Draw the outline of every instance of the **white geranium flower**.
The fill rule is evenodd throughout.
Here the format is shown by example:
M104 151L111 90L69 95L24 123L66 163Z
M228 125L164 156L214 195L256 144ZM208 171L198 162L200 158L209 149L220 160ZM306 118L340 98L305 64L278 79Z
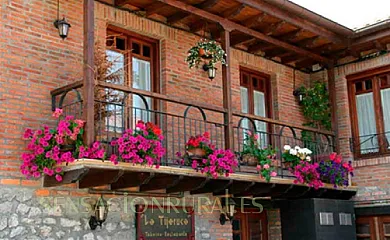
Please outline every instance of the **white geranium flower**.
M295 146L295 150L299 151L298 150L301 148L299 146Z
M306 154L308 155L312 154L312 151L306 148Z
M289 153L292 155L297 155L297 150L293 149L290 149Z
M310 162L311 160L310 156L308 156L307 155L306 160Z
M285 151L289 151L291 148L291 146L289 145L285 145L284 148Z
M299 148L298 151L299 154L306 154L305 148Z

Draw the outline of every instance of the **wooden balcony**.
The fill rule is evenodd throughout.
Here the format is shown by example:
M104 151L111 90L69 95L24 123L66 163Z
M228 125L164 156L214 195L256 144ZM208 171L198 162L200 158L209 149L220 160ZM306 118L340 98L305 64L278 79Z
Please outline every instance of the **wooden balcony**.
M354 187L335 189L330 184L319 190L314 190L306 186L293 184L294 179L284 166L281 156L281 151L286 144L304 146L309 148L314 152L313 162L317 161L334 151L334 136L332 132L313 129L294 124L289 124L279 121L233 111L232 121L227 125L226 120L227 109L209 104L195 102L131 88L120 85L104 83L96 86L100 91L115 93L116 100L109 97L94 99L93 119L87 119L87 124L94 124L93 138L105 145L106 151L110 154L116 151L110 144L111 141L121 136L125 129L133 129L137 120L150 121L160 126L164 134L163 146L168 150L158 169L121 162L117 166L108 161L88 159L80 159L75 162L64 167L65 173L62 184L78 182L80 188L91 188L104 185L109 185L111 190L119 191L135 187L137 191L146 192L158 190L168 193L174 193L188 191L192 194L211 193L217 195L224 194L226 189L236 196L248 196L282 198L322 197L328 198L349 199L357 192ZM217 148L231 149L238 153L242 150L244 134L249 130L255 132L259 137L259 144L266 146L272 145L277 150L277 177L272 178L270 184L260 177L255 167L248 166L245 162L241 161L234 174L213 179L187 166L180 165L176 152L185 153L185 145L189 137L208 131L212 142ZM80 117L85 116L83 104L82 82L77 82L62 88L52 91L53 103L53 109L57 107L62 108L65 114ZM45 188L59 185L52 177L45 177L44 184ZM302 140L302 131L311 134L312 140ZM225 138L227 133L231 134L229 139ZM261 131L257 126L263 126Z

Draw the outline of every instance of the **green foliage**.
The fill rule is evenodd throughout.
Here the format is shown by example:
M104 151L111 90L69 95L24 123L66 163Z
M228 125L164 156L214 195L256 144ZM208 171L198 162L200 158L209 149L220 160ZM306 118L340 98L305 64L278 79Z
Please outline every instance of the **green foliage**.
M226 65L225 57L226 55L225 51L222 48L216 41L212 40L203 39L200 41L188 51L188 55L186 59L187 64L188 62L189 68L193 68L194 67L198 68L199 66L203 61L203 59L210 59L208 63L209 67L215 67L216 62L220 62L225 65ZM202 56L201 57L199 53L202 48L204 51L204 55Z
M303 125L318 128L323 128L327 130L331 130L331 115L329 99L329 94L326 87L325 83L316 82L313 88L309 88L301 87L300 90L303 94L303 99L301 103L303 109L303 113L308 122Z
M252 134L249 130L246 134L244 141L243 150L241 153L241 156L248 155L255 157L257 161L260 174L268 183L272 177L276 176L275 166L274 168L273 160L276 156L276 150L270 146L266 148L261 148L258 143L257 134Z

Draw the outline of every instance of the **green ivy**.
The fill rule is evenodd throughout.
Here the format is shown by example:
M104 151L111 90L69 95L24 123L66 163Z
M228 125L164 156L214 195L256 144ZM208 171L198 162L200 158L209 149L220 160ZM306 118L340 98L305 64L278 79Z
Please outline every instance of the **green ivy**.
M299 89L303 95L303 99L302 99L301 103L303 114L308 121L308 122L303 125L307 126L320 129L331 130L331 115L329 98L329 94L325 83L316 82L312 88L308 88L302 87Z

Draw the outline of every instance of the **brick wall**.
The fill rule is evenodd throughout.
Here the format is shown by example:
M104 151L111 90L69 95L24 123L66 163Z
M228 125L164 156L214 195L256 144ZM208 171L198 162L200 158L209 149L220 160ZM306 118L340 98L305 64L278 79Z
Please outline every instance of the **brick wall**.
M77 190L75 184L54 189L41 189L41 180L24 180L19 172L20 156L25 147L25 143L20 136L26 127L36 128L43 123L52 124L50 91L54 89L80 79L82 75L83 33L82 29L83 15L82 1L78 0L61 1L60 15L65 15L72 26L68 38L62 41L52 23L57 17L56 0L4 0L0 6L1 10L0 33L0 124L0 186L16 190L31 192L33 201L45 196L68 196L75 198L90 196L86 191ZM172 96L186 97L188 99L215 105L222 106L222 91L221 66L217 66L218 70L216 78L211 82L203 70L189 70L184 60L188 49L198 41L199 37L189 33L168 27L162 24L145 19L125 11L118 10L96 2L96 36L101 42L105 36L107 23L160 40L161 62L161 87L162 93ZM303 122L303 117L292 93L295 88L310 81L311 76L257 56L252 55L236 49L232 49L232 62L230 66L232 75L233 106L235 110L240 110L239 75L239 67L242 66L271 75L273 118L297 124ZM229 239L231 234L217 223L217 216L211 215L203 221L207 226L204 231L210 235L210 239ZM271 239L280 239L280 217L277 210L271 210L269 214ZM4 232L6 236L17 229L22 229L16 226ZM22 230L30 234L34 234L27 224ZM70 228L65 231L71 232Z
M350 151L349 140L352 136L347 85L347 80L346 78L348 75L383 66L390 65L390 54L386 54L373 59L371 59L361 62L349 64L335 68L336 94L339 132L341 152L343 156L346 160L354 160L352 152ZM354 200L373 200L386 199L390 193L390 180L388 177L389 165L390 161L389 157L382 156L370 159L358 160L354 161L353 164L355 168L355 175L353 178L353 184L358 186L359 190ZM311 81L322 81L327 79L327 74L325 70L311 75Z

